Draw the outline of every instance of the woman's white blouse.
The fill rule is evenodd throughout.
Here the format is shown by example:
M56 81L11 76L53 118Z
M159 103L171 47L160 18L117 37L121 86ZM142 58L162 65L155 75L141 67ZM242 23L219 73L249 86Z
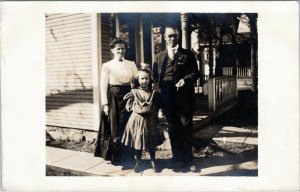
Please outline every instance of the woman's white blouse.
M138 77L138 70L136 65L135 62L123 59L121 62L115 59L103 64L101 74L100 85L101 105L108 104L107 94L108 86L109 84L114 85L119 85L131 83Z

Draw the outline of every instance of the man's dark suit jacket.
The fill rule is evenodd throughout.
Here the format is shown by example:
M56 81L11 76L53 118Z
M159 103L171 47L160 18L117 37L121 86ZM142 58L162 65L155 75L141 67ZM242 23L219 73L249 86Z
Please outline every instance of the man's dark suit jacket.
M188 50L182 48L178 48L178 50L174 57L175 68L174 73L174 83L177 83L180 79L184 79L185 85L179 88L175 97L174 103L177 109L181 110L186 111L194 110L195 106L194 83L199 77L199 73L197 64L196 59L194 53ZM164 70L163 64L167 58L167 49L156 55L156 57L153 65L154 81L159 83L160 85L164 75Z

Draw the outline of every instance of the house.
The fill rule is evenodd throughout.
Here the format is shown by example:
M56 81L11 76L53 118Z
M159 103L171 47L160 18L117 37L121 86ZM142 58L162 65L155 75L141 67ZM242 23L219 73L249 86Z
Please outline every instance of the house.
M46 127L48 132L57 139L72 139L94 141L100 122L100 105L99 82L102 64L112 58L109 48L109 43L112 37L123 37L128 43L126 58L135 61L137 65L144 63L152 64L156 54L164 48L163 35L163 29L166 23L181 26L180 43L183 47L194 51L200 72L202 75L195 85L199 109L195 113L211 115L224 112L236 104L238 86L244 88L250 88L257 92L257 41L256 22L257 14L232 14L169 13L58 13L45 14L46 51Z

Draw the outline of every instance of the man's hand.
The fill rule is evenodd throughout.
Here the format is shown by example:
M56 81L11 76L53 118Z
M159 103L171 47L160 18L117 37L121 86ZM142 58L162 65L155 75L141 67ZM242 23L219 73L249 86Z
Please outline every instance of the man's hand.
M160 109L158 112L158 118L161 119L164 117L163 111Z
M184 79L182 79L178 81L179 82L175 84L177 85L174 85L178 88L181 87L185 85L185 83Z
M103 111L105 115L109 115L109 108L107 104L103 106Z
M157 91L159 91L159 83L153 83L152 86L153 89Z

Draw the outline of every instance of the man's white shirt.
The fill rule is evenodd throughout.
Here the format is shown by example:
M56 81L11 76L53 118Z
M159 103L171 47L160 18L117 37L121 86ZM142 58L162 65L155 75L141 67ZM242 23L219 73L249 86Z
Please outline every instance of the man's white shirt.
M174 60L174 56L177 52L179 47L178 43L175 47L167 47L167 53L168 55L171 60Z

